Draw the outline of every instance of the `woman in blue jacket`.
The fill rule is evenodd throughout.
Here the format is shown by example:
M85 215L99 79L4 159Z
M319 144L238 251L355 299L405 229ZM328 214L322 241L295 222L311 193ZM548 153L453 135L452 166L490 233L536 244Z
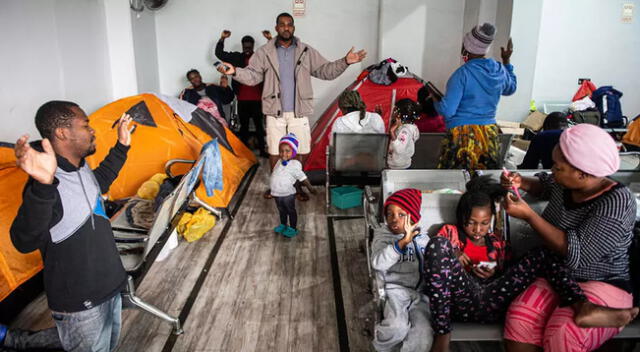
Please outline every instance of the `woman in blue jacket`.
M499 152L498 129L495 118L496 109L501 95L512 95L516 89L516 80L510 60L512 52L512 44L510 39L506 50L501 48L502 64L491 58L485 57L494 38L496 28L491 24L485 23L475 27L464 36L461 53L464 64L453 73L447 84L446 94L440 98L434 91L430 92L435 101L434 105L436 109L445 119L447 134L443 142L438 168L445 169L465 169L470 170L498 168Z

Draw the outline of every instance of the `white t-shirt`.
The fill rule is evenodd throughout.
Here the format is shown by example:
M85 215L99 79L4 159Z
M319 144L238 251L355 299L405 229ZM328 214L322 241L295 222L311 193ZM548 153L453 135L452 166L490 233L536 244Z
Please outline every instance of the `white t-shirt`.
M418 127L414 124L402 124L396 131L396 139L390 143L387 161L389 168L394 169L406 169L411 166L412 158L415 152L415 142L419 139L420 135Z
M307 179L307 175L303 172L301 163L297 160L293 159L288 162L286 166L282 164L282 160L278 161L271 174L270 183L271 195L275 197L283 197L295 194L296 192L294 185L296 181L303 181Z
M381 134L385 134L385 126L383 120L379 114L366 111L364 119L360 120L360 111L354 111L338 118L333 124L331 132L331 140L332 142L334 133L360 133L364 134L368 133L373 134L377 133Z

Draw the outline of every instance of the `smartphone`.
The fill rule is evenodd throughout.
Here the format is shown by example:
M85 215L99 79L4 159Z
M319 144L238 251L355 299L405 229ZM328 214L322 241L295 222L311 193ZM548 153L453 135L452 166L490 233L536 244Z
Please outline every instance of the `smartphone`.
M497 265L498 264L494 261L483 261L479 262L478 266L487 269L494 269Z
M223 67L225 70L225 71L229 69L226 65L222 65L222 64L220 61L217 61L213 63L214 67L218 68L221 64Z

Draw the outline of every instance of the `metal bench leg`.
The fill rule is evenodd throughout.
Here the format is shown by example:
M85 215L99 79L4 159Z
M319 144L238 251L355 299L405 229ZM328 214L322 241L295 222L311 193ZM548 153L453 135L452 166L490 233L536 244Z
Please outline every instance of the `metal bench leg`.
M193 202L194 202L201 206L213 214L219 219L222 219L222 213L221 211L217 209L212 207L198 197L197 196L194 191L192 194L192 198ZM230 212L229 214L228 208L225 208L226 212L229 216L231 218L232 218Z
M327 147L325 155L326 159L325 176L325 193L326 207L327 213L329 213L330 205L331 207L330 198L330 146L327 146Z
M135 288L133 278L129 275L127 283L127 287L125 291L122 295L124 305L128 307L133 307L140 310L147 312L159 318L172 324L173 326L173 333L176 335L180 335L184 333L184 330L182 329L180 319L173 317L162 311L158 308L150 304L145 302L135 295Z

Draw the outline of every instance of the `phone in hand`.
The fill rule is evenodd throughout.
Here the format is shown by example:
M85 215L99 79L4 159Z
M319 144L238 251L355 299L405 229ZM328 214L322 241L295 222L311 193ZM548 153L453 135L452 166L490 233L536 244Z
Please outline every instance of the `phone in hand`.
M219 61L217 61L213 64L217 69L221 64L222 66L223 67L225 71L229 70L229 67L225 65L224 65Z
M481 268L490 270L495 268L497 265L498 264L494 261L480 261L478 265L478 267L482 267Z

